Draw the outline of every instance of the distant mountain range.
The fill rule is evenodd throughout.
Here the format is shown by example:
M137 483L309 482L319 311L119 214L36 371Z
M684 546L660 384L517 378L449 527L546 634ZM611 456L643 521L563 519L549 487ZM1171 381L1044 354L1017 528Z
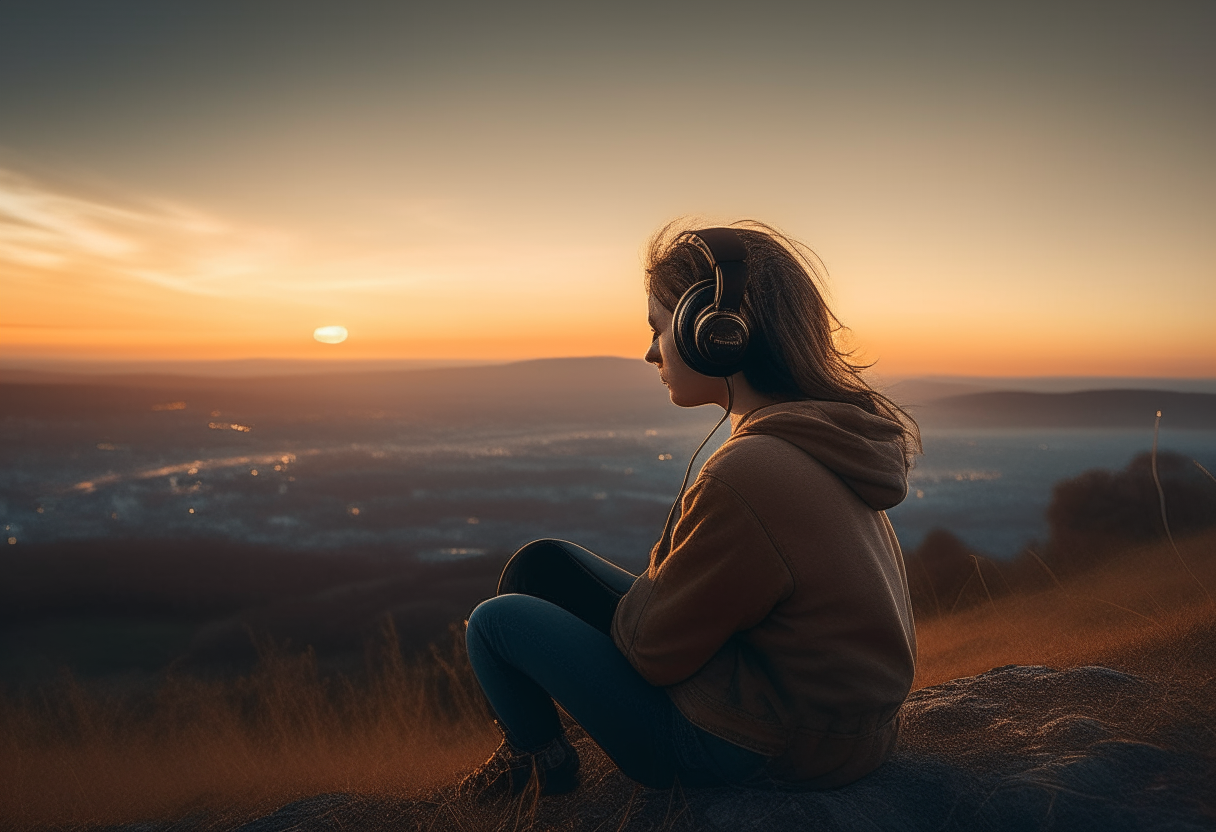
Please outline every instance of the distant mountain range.
M1068 376L1038 377L927 376L885 380L877 386L895 400L905 405L922 406L943 398L978 393L1011 392L1044 393L1072 393L1105 390L1159 390L1188 393L1216 393L1216 378L1105 377Z
M135 372L113 375L49 372L30 369L0 369L0 416L55 418L70 415L144 411L181 401L188 410L220 411L230 418L306 419L383 412L383 417L438 421L492 421L512 418L599 422L633 418L660 419L676 415L653 368L638 360L603 357L536 360L492 365L412 369L369 369L367 365L317 367L310 373L291 372L256 376L217 377L211 373L170 375ZM1194 392L1213 385L1210 380L1161 380L1167 389L1144 389L1152 379L1072 379L1079 391L1041 392L1064 385L1063 379L994 379L941 377L904 380L889 386L886 391L927 427L1150 427L1159 409L1168 427L1216 430L1216 392ZM1125 383L1128 389L1091 389L1105 381ZM1003 381L1022 389L992 390Z
M987 392L941 398L911 411L924 426L949 428L976 427L1011 428L1079 427L1102 428L1151 427L1158 410L1162 412L1164 424L1172 428L1216 430L1216 393L1191 393L1157 390L1092 390L1067 393Z
M464 359L273 359L265 358L198 360L92 360L68 360L0 357L0 379L13 372L44 374L92 376L140 375L233 378L294 376L342 372L359 372L425 369L503 364L508 362Z
M616 358L571 358L538 360L486 366L368 370L357 367L310 374L228 378L137 373L105 376L16 370L0 371L0 416L51 418L64 415L109 416L160 409L222 414L225 419L282 421L341 420L346 417L469 424L516 421L601 422L640 416L648 420L675 412L655 369L641 361Z

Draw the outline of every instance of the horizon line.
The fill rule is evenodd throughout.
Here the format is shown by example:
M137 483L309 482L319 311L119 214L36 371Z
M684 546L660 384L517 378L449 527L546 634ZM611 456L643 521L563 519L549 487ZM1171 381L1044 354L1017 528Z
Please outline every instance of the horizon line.
M211 369L203 375L224 376L223 370L251 370L269 365L311 372L355 366L395 367L404 370L473 368L545 361L614 359L639 363L644 360L638 357L602 354L596 355L543 356L528 358L370 358L345 357L325 358L281 358L257 356L238 358L185 358L143 359L24 357L0 357L0 371L71 373L95 375L124 374L144 375L166 372L189 375L191 370ZM1002 374L980 375L972 373L915 372L891 373L874 372L867 374L893 384L910 381L952 383L980 382L997 380L1060 382L1090 380L1216 382L1216 375L1157 375L1094 373L1026 374Z

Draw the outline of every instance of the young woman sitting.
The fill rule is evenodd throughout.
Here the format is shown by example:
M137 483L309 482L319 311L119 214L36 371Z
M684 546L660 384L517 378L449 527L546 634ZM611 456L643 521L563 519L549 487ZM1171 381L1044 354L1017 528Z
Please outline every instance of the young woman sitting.
M516 795L532 782L543 795L577 788L579 756L567 739L555 705L560 705L631 779L653 788L739 784L829 788L851 783L881 765L896 744L900 708L914 677L916 643L900 546L884 511L906 497L909 462L920 446L916 425L901 409L869 386L833 338L840 326L818 289L818 261L809 250L758 222L683 232L670 225L652 238L645 267L652 341L647 355L677 406L719 405L730 420L730 435L677 500L643 574L636 577L570 542L541 539L522 548L506 565L496 596L478 605L467 622L468 655L505 739L493 756L460 784L463 792Z

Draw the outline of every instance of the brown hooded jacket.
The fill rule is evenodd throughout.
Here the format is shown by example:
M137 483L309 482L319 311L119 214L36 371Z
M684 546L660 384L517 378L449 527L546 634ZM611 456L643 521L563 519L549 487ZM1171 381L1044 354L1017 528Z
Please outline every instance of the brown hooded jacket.
M845 403L792 401L750 413L707 463L685 496L668 555L663 540L652 549L650 565L620 602L612 623L613 640L638 672L653 684L663 686L688 720L713 734L772 758L771 775L818 789L848 784L877 767L889 756L897 737L898 711L914 679L916 643L899 543L883 510L898 504L907 492L907 466L899 441L901 426Z

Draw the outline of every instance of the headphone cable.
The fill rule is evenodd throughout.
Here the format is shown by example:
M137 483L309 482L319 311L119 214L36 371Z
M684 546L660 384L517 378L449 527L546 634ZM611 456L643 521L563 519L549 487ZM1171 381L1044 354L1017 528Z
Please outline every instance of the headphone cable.
M672 543L669 535L674 534L673 519L676 515L676 511L681 504L695 460L710 439L728 418L733 410L734 396L733 386L730 377L725 377L728 393L728 405L724 414L702 441L691 457L685 472L679 492L669 511L664 525L663 534L660 540L661 545L665 545L666 551L658 562L660 563L670 554Z

